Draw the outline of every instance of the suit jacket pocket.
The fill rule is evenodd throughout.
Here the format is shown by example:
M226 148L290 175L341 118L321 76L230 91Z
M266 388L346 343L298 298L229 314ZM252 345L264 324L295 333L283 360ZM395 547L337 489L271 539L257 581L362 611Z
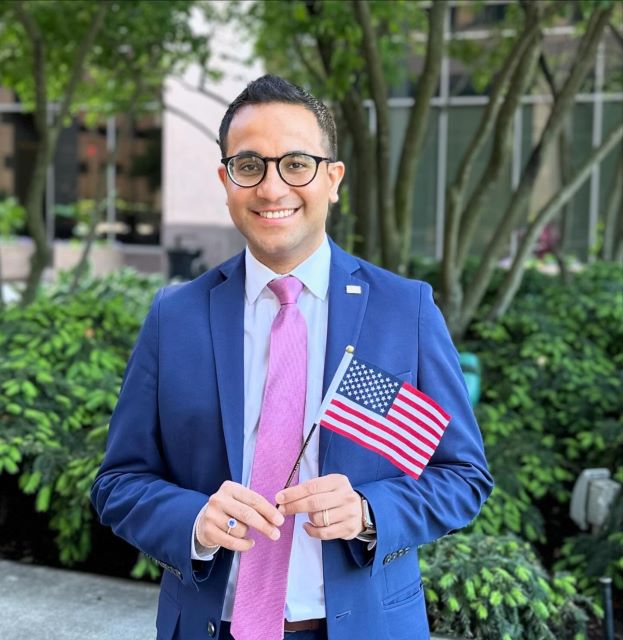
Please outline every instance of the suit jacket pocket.
M418 580L410 584L398 591L385 598L383 601L383 606L386 610L409 604L411 601L416 600L421 597L423 597L423 586L422 581Z
M180 612L180 608L178 603L174 601L171 595L161 588L159 599L156 623L157 633L157 640L174 640L178 623Z
M413 378L411 369L403 372L394 374L393 375L400 380L412 384L412 378Z
M383 606L387 638L393 640L429 640L430 634L426 612L422 583L418 580L383 600Z

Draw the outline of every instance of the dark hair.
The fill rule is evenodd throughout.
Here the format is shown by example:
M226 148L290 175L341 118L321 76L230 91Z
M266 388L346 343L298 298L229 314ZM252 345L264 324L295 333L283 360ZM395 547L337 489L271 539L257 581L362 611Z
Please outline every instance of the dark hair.
M284 103L300 105L313 113L323 134L326 139L327 151L331 157L335 159L337 155L337 135L335 121L327 106L304 89L278 76L267 74L251 82L247 86L230 104L222 120L219 130L219 145L223 156L227 155L227 138L229 129L236 112L243 107L248 105L272 103Z

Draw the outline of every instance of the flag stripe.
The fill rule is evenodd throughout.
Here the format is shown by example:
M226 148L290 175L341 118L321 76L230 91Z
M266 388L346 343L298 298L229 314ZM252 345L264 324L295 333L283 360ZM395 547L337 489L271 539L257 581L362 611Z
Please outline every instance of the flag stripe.
M436 433L433 439L428 432L419 431L420 425L414 423L414 428L406 425L402 416L396 416L394 410L391 408L386 417L386 419L392 422L393 424L411 432L415 438L431 449L431 453L428 455L432 455L435 449L438 445L440 439Z
M426 406L428 411L433 415L440 425L446 425L451 420L451 416L446 412L431 398L407 382L402 383L402 390L416 397L420 403L422 403Z
M400 402L397 397L392 407L387 413L388 417L390 413L395 416L397 420L404 419L408 420L409 422L417 425L422 430L426 432L427 438L435 440L435 442L439 442L443 434L443 430L440 434L437 428L432 428L429 423L424 420L419 419L414 413L400 406Z
M398 411L398 410L406 416L413 420L416 420L438 439L443 435L444 427L439 425L435 420L430 418L419 406L413 406L408 399L402 396L398 395L395 400L392 408Z
M395 425L401 429L399 431L393 426L382 422L377 419L380 417L368 411L365 415L362 415L362 410L359 406L353 407L351 401L338 394L331 403L332 406L349 414L349 419L356 421L358 425L368 428L371 426L381 431L381 437L383 433L395 438L405 446L413 449L426 460L433 454L436 446L422 439L420 435L409 427L399 422ZM417 443L413 442L413 438L417 439Z
M391 438L383 434L379 434L372 430L368 424L362 424L355 422L345 416L328 409L325 415L329 418L340 423L344 429L356 434L363 438L384 446L395 452L391 455L399 455L412 464L422 468L427 464L430 456L422 456L420 452L414 446L407 449L395 443Z
M389 460L396 466L409 475L417 479L425 467L425 465L412 465L402 456L396 454L391 450L387 451L378 440L371 440L360 437L363 435L358 431L353 432L328 420L328 412L326 412L324 417L319 424L357 443L358 444L383 456Z

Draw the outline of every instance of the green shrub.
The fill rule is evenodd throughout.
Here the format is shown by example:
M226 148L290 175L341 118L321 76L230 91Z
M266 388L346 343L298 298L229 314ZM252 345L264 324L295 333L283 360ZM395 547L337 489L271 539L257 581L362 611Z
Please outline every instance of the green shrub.
M534 640L580 640L586 637L586 625L589 613L601 614L600 610L593 608L589 600L578 594L573 576L566 574L555 575L552 579L543 569L530 545L511 535L501 536L488 536L481 534L453 534L421 548L421 567L432 631L482 640L515 640L519 638Z
M69 295L69 277L64 278L56 288L38 297L33 304L25 308L14 306L5 310L0 319L0 471L20 475L19 484L24 493L36 494L36 510L50 513L50 524L55 532L61 561L68 565L85 559L90 549L90 519L89 489L103 456L109 418L116 401L121 379L134 341L160 279L140 276L128 269L103 278L86 278L75 295Z
M601 544L598 556L605 561L598 565L590 556L596 549L590 538L580 534L567 516L573 482L583 469L589 467L608 467L614 476L623 477L623 266L597 262L575 277L572 285L566 288L555 278L529 274L509 313L497 322L476 322L469 337L469 348L481 357L484 372L482 401L477 411L496 485L494 492L474 525L475 530L490 534L511 531L550 547L561 540L547 540L548 531L559 537L567 536L562 552L561 565L574 570L584 588L597 583L585 580L584 571L590 566L612 576L620 589L623 585L621 524L603 532L608 544Z

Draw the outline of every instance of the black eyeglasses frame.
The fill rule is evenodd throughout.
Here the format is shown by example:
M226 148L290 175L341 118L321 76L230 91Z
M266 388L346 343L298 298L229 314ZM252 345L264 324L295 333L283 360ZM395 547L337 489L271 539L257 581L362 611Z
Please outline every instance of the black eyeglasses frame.
M321 162L334 163L336 161L329 157L324 157L302 152L290 152L278 157L263 157L258 154L248 153L237 154L232 156L221 158L221 163L225 166L227 174L234 184L242 188L253 188L258 186L266 177L269 162L275 162L278 175L284 183L291 187L303 187L309 185L315 178L318 172L318 168ZM309 157L315 161L316 165L314 173L311 179L305 183L293 185L284 178L279 167L281 161L288 156L300 156L303 155ZM254 185L242 185L237 182L231 174L229 162L238 157L253 157L261 159L264 163L264 171L260 179Z

